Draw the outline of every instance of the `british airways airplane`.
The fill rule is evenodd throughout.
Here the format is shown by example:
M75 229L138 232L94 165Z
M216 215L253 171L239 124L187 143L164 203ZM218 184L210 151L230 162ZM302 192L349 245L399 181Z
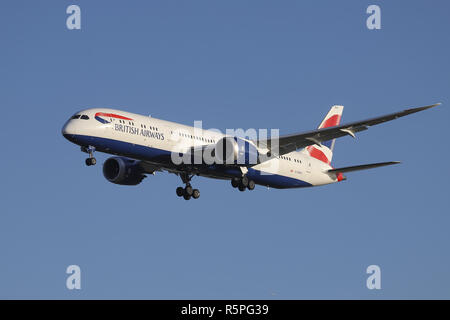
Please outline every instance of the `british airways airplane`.
M297 188L324 185L346 180L344 173L395 164L400 162L384 162L337 168L333 168L331 164L335 139L348 135L354 138L356 133L376 125L437 106L439 104L407 109L403 111L361 121L340 125L343 110L343 106L333 106L316 130L280 136L249 139L223 134L215 130L207 130L114 109L94 108L83 110L74 114L65 124L62 129L63 137L80 146L82 151L87 153L86 165L91 166L97 164L93 154L98 151L116 155L106 160L103 165L103 174L108 181L121 185L138 185L149 174L153 174L158 171L165 171L178 175L185 186L176 188L176 194L186 200L199 198L201 192L190 185L194 175L231 181L231 185L241 191L252 190L258 185L276 188Z

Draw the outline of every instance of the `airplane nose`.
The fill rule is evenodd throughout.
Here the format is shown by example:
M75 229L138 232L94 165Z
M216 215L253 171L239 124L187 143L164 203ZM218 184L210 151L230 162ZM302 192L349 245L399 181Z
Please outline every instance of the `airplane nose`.
M73 140L74 136L75 134L76 136L76 128L73 122L74 121L68 120L70 121L66 122L61 131L63 136L67 139L71 141Z

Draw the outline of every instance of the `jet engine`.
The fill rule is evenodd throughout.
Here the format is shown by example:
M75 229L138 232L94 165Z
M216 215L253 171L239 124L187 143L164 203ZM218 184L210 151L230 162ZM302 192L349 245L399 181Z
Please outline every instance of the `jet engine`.
M103 167L103 173L105 178L109 181L116 184L123 185L138 185L146 177L142 168L140 165L140 161L127 158L123 157L111 157L104 162Z
M236 137L224 137L217 142L215 148L216 160L226 164L227 165L240 165L244 166L249 165L255 165L259 163L259 154L258 149L254 143L250 141Z

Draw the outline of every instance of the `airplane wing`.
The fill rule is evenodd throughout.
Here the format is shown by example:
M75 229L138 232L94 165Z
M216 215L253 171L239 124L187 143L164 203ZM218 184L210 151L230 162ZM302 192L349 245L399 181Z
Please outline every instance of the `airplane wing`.
M279 136L278 141L278 145L279 151L272 150L272 146L276 147L276 141L270 140L271 139L257 141L258 146L263 147L267 147L273 155L283 155L304 147L315 144L319 145L323 142L348 135L355 137L355 133L366 130L370 127L379 124L389 121L434 107L440 105L440 103L422 107L420 107L407 109L402 111L361 121L354 122L332 127L324 128L302 133Z
M156 164L148 162L149 161L139 161L139 165L142 170L144 173L153 174L157 171L161 172L162 171L161 167Z
M397 161L392 161L390 162L386 162L369 164L353 166L338 168L327 170L328 173L343 173L355 171L363 170L385 166L397 164L401 163Z

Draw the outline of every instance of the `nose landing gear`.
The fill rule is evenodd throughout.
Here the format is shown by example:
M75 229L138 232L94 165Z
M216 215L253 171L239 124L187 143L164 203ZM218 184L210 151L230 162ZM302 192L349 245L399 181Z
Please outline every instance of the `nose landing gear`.
M185 183L186 184L185 188L181 187L177 187L176 192L177 196L182 197L186 200L190 200L192 198L197 200L200 196L200 191L197 189L193 189L190 183L192 177L185 173L181 174L180 175L180 176L184 184Z
M92 157L93 158L87 158L85 161L86 165L88 166L95 165L96 163L96 159Z
M87 146L89 147L81 147L81 151L89 154L89 156L85 161L85 162L87 166L91 166L96 164L96 160L93 154L95 151L95 147L91 146Z

